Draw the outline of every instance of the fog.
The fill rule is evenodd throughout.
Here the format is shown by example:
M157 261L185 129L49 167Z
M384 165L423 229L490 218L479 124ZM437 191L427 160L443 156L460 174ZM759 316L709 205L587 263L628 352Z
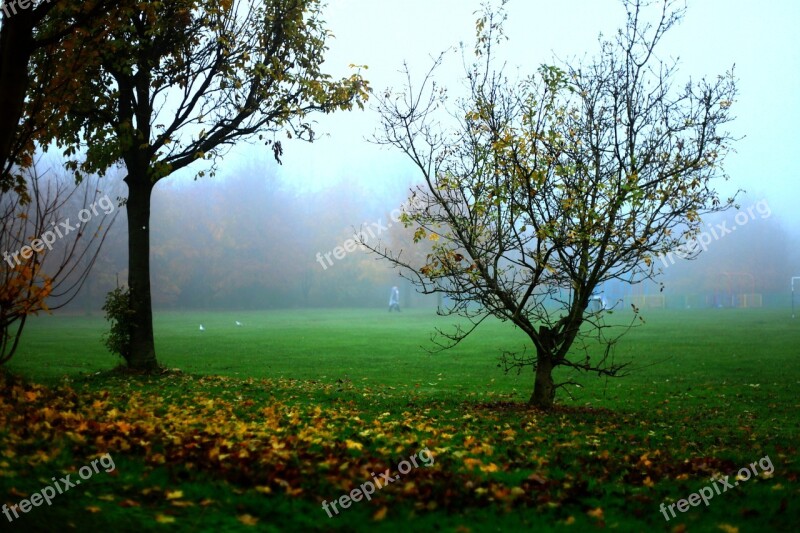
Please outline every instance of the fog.
M390 213L408 199L408 191L420 178L402 156L367 142L379 123L374 109L317 117L318 142L284 141L283 166L272 160L270 149L249 143L235 147L222 162L217 176L194 180L198 167L159 183L153 194L152 229L152 283L155 309L227 308L236 309L388 305L390 286L400 284L402 305L436 305L436 300L415 295L388 266L361 250L344 250L355 229L367 225L388 247L409 247L409 232L390 220ZM800 22L800 7L793 1L777 1L766 4L707 0L689 2L686 18L658 48L663 58L679 58L678 82L720 74L735 66L741 92L734 108L737 119L731 127L740 140L724 166L731 180L717 183L723 195L736 195L739 208L707 218L705 236L697 243L703 250L694 261L675 256L655 259L663 271L659 284L604 287L610 297L683 308L737 306L745 303L742 294L759 294L761 305L788 305L790 275L800 275L800 217L797 207L800 197L793 157L800 108L792 103L800 87L795 66L800 63L800 46L793 35ZM474 35L474 18L480 3L458 1L379 3L369 0L338 0L328 8L326 19L334 36L325 66L336 76L350 73L349 64L369 65L363 73L375 90L401 86L399 71L406 60L413 76L421 77L436 54L463 41L468 46ZM508 4L508 41L500 51L512 72L532 73L541 63L594 54L599 32L609 33L624 22L624 11L616 0L553 3L514 0ZM74 306L89 311L100 307L104 293L126 279L126 220L121 215L86 288ZM460 88L461 55L453 51L436 77L456 96ZM120 175L111 174L103 185L113 196L126 196ZM752 295L746 305L757 304Z
M370 244L380 242L393 249L414 251L410 230L392 220L391 212L405 202L412 178L369 190L350 187L345 180L314 191L303 191L277 178L277 164L244 165L214 179L164 181L154 190L152 218L152 282L155 309L260 309L310 307L387 307L391 285L400 285L402 306L436 306L436 299L415 294L396 272L367 252L347 243L360 228ZM744 195L739 200L740 207L708 218L695 246L700 250L698 257L689 261L690 248L655 259L662 272L660 283L629 286L621 283L604 287L608 302L673 308L788 305L790 277L800 272L799 236L771 206L768 199ZM127 222L122 208L84 290L69 309L90 312L99 310L105 293L127 279ZM113 198L124 192L119 175L103 178L111 189L103 190ZM759 294L759 301L742 302L742 294Z
M409 185L400 181L389 187L353 190L343 181L315 191L303 191L276 178L277 164L268 162L264 164L245 164L215 178L196 180L164 180L153 191L151 230L152 292L155 309L255 309L346 306L351 307L387 307L391 286L399 285L404 306L435 305L436 300L414 294L397 273L355 245L354 235L361 232L369 244L381 243L396 249L408 245L412 234L390 213L402 205ZM127 220L122 209L84 291L69 309L98 310L106 293L127 279ZM108 176L104 193L113 197L124 196L125 188L120 176Z

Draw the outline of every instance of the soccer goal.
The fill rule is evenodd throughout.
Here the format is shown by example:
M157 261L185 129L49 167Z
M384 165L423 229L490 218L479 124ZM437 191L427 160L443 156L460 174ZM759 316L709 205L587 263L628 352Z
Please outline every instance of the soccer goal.
M798 287L800 287L800 276L795 276L791 278L792 308L792 318L795 319L795 284L797 283Z

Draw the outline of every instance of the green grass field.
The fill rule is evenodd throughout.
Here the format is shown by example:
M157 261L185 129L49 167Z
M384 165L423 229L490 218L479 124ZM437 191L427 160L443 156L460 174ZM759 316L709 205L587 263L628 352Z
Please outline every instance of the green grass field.
M0 500L12 505L106 451L114 457L115 471L100 474L53 500L51 506L34 508L11 523L0 515L2 527L30 531L110 526L117 530L222 530L227 531L404 529L459 531L560 530L577 531L607 527L620 530L791 531L800 520L797 454L800 398L800 322L777 310L646 311L646 325L629 331L616 348L615 359L631 362L630 375L620 380L562 373L583 386L559 393L557 409L543 413L524 407L534 383L531 371L506 375L498 366L500 351L521 349L526 338L508 324L488 322L454 350L428 354L434 326L447 327L454 320L421 309L389 314L383 310L335 310L158 313L155 320L157 352L165 367L181 370L156 377L130 377L111 371L120 362L106 352L99 339L106 323L99 317L58 316L33 319L2 383L3 452L0 462ZM373 479L372 472L391 469L426 448L436 462L404 473L401 479L330 518L320 506ZM753 462L759 474L701 504L666 520L659 505L674 503L711 484L711 477L735 473ZM768 456L774 472L765 475L757 461Z

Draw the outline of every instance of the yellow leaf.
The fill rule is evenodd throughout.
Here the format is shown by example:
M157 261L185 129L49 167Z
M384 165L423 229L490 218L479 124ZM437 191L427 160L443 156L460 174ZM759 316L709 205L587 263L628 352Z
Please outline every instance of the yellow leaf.
M243 524L249 526L254 526L258 524L259 519L249 514L246 514L237 516L237 520Z
M723 523L724 524L718 524L718 528L724 532L727 533L738 533L739 531L738 527Z
M165 515L158 513L155 518L156 522L163 524L175 523L175 517Z
M101 508L100 508L96 506L89 506L84 509L87 511L94 514L97 513L101 512Z
M194 503L189 501L183 500L175 500L171 502L173 506L181 508L192 507L195 505Z
M348 449L353 449L360 450L363 448L363 444L359 443L359 442L348 439L347 438L345 442Z
M487 465L479 467L481 471L486 472L496 472L499 470L496 464L494 463L490 463Z
M388 510L389 509L385 506L384 506L375 513L374 512L373 519L375 521L380 521L384 520L387 514Z
M165 495L167 500L170 500L179 499L183 497L183 493L180 489L175 491L169 492L168 490Z

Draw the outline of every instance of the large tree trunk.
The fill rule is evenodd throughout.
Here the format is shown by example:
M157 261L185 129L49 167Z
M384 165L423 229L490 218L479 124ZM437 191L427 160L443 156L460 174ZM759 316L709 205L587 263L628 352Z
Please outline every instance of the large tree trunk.
M555 366L548 354L542 353L537 354L537 363L536 367L534 389L529 402L530 405L544 409L548 409L553 406L555 395L555 386L552 373Z
M14 140L23 112L25 97L28 87L28 65L32 51L34 16L31 9L21 11L9 17L4 17L0 34L0 171L4 170L15 151Z
M132 323L129 368L149 372L158 368L154 345L150 276L150 244L149 237L150 203L152 186L146 176L133 175L129 167L129 176L125 179L129 189L127 204L128 224L129 284L131 295Z

